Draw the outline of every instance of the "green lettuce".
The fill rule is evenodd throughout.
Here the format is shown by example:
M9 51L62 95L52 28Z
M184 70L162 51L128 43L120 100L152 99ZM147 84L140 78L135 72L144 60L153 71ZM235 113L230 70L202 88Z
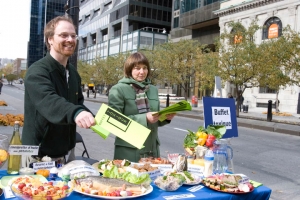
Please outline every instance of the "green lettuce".
M109 170L104 170L103 175L103 177L114 178L118 178L134 184L150 185L151 181L152 181L148 173L145 173L139 176L135 175L130 172L119 173L118 168L115 166L114 166Z

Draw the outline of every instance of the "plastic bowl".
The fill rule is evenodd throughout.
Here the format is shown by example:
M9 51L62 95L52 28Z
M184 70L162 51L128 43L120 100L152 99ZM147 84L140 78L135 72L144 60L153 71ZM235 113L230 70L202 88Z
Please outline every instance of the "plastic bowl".
M68 186L65 182L61 181L51 181L39 184L34 183L29 190L23 189L25 191L20 190L18 186L22 183L14 184L14 183L10 186L13 193L17 198L25 200L53 200L57 200L66 198L72 193L73 189ZM57 187L61 188L59 190L55 190L51 189L54 187L57 188ZM36 194L32 194L31 191L36 191L40 191ZM37 188L42 187L45 189L42 191ZM27 190L28 191L30 192L28 194Z
M159 188L162 190L167 191L175 191L183 185L183 182L179 179L173 176L159 176L154 180L154 184Z

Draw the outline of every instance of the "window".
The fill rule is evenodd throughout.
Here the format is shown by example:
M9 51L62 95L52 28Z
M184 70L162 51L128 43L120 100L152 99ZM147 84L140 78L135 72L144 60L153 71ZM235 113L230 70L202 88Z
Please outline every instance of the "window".
M238 44L242 42L243 41L243 37L245 30L245 28L241 25L237 27L231 31L232 37L230 43L233 44Z
M174 28L178 28L179 26L179 17L175 17L177 18L174 18L173 27Z
M271 17L273 18L268 19L264 25L263 30L262 39L270 39L280 37L282 34L282 24L280 19L276 17Z
M268 87L259 87L259 93L274 93L272 94L276 93L276 90L272 89L271 89Z
M180 8L180 0L175 0L174 3L174 11L181 9Z

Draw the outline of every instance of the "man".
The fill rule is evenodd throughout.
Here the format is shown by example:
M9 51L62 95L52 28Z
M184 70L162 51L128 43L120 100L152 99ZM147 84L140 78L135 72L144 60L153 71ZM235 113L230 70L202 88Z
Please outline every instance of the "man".
M66 160L64 159L71 151L75 147L76 141L76 125L82 128L88 128L96 123L92 113L83 105L84 99L81 88L81 79L77 71L72 65L68 63L68 58L74 53L77 42L77 38L74 25L70 18L63 16L59 16L50 21L46 26L44 30L45 42L49 51L45 57L32 64L27 71L25 79L25 88L24 107L25 111L24 120L24 125L22 135L22 145L34 145L39 146L39 156L22 156L22 165L25 167L36 160L46 156L51 157L53 161L64 163ZM74 150L71 157L68 161L74 159Z

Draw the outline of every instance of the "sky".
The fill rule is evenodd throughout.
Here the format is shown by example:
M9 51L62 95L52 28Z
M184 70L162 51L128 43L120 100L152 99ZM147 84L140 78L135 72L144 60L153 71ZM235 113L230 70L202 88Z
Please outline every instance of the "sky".
M17 58L27 58L27 44L29 40L30 22L30 18L31 0L0 0L0 58L16 59Z

